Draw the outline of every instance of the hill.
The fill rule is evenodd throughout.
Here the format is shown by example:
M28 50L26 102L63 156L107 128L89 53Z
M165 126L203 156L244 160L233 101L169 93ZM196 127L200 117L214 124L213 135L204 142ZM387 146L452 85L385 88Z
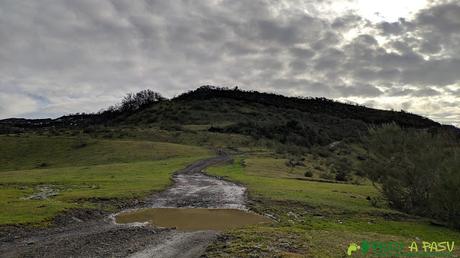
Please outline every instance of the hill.
M182 130L184 125L201 125L210 132L240 134L250 136L256 139L265 139L274 140L283 144L292 144L304 147L309 147L315 145L325 145L344 139L355 139L366 133L369 126L391 123L395 123L405 128L441 128L440 124L424 117L402 111L392 111L373 109L362 106L343 103L324 98L287 97L275 94L207 86L203 86L195 90L187 92L169 100L162 98L159 94L148 91L151 95L156 94L153 98L145 97L150 94L130 95L118 106L109 108L105 111L93 114L77 114L65 116L55 119L12 119L0 120L0 133L22 132L31 130L57 128L76 129L81 129L99 126L105 126L112 127L116 126L157 127L169 130Z
M0 121L0 205L0 251L23 232L36 232L38 226L53 225L59 227L100 219L105 220L111 213L143 204L152 193L164 190L171 185L173 173L198 160L224 153L230 154L233 161L208 167L204 173L235 182L246 188L248 209L274 219L274 223L226 231L208 247L205 257L277 256L344 257L349 244L367 239L408 244L416 239L422 241L459 241L460 204L458 200L460 180L460 145L454 127L448 127L414 114L374 109L321 98L287 97L269 93L204 86L168 100L150 90L128 95L117 105L98 113L69 115L54 119L6 119ZM115 246L111 232L107 244ZM137 238L132 238L134 249L138 246ZM110 253L112 249L105 247L104 252ZM452 255L459 255L456 248Z

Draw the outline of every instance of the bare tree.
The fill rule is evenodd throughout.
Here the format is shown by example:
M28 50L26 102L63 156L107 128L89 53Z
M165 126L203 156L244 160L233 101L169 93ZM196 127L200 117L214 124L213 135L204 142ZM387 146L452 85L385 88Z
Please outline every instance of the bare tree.
M128 93L123 99L121 103L121 108L120 106L121 111L132 111L137 110L144 106L151 104L155 102L162 101L166 99L158 93L148 89L147 90L143 90L137 93Z

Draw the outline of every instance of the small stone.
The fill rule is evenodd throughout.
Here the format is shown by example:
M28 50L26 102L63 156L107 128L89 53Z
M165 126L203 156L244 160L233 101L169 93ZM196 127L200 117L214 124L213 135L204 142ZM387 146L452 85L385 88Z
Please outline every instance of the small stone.
M77 222L81 222L84 221L76 217L71 217L72 219L73 220Z

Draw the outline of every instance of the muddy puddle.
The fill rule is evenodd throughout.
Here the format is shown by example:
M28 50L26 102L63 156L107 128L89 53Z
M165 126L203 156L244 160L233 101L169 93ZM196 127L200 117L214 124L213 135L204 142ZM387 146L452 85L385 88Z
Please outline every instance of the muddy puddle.
M115 221L120 224L133 223L143 223L147 222L152 225L160 227L175 228L184 231L209 230L224 230L262 223L269 223L271 220L263 216L257 214L236 209L218 209L196 208L147 208L121 213L115 216Z

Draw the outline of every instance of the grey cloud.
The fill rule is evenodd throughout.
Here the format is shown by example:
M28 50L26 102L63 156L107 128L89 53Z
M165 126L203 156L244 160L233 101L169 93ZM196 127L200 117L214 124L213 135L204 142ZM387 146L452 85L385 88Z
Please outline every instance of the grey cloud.
M318 51L320 50L334 46L340 43L343 39L343 37L335 32L331 31L326 31L322 34L321 38L311 45L313 49Z
M416 26L414 23L403 18L400 18L398 21L394 22L382 22L376 26L380 31L382 35L400 35L408 31L408 30L412 30L416 28Z
M306 70L308 66L305 61L299 60L295 60L289 63L289 67L296 73L300 73Z
M402 81L406 83L418 84L425 85L436 85L443 86L452 84L460 80L460 59L442 59L438 60L434 60L426 61L417 65L413 67L408 67L405 71L402 76Z
M426 54L436 54L442 51L442 47L440 43L436 41L432 40L428 41L428 39L420 44L420 52Z
M436 31L441 31L445 33L460 33L460 3L456 2L451 2L449 3L435 6L427 10L425 10L419 14L416 20L418 25L426 26Z
M266 20L260 20L255 23L257 36L259 36L262 41L276 41L282 44L292 44L300 42L302 39L301 35L299 35L300 32L297 27L288 25L283 26L274 21Z
M353 72L354 77L361 80L368 81L390 81L388 80L394 81L399 80L399 79L401 72L400 70L393 68L385 68L383 69L379 68L361 67L357 67Z
M224 52L230 56L242 56L257 53L258 51L258 49L253 48L239 42L233 42L231 41L224 44L223 47Z
M378 44L377 40L372 36L367 34L362 34L358 36L353 40L356 42L356 43L365 45L369 47L377 46Z
M335 87L334 89L338 92L340 96L345 97L351 96L372 97L378 96L382 94L382 91L370 84L357 84L359 85L349 86Z
M400 22L391 22L393 23L387 22L382 22L379 26L383 33L385 34L389 34L398 35L402 33L403 33L404 29Z
M398 88L392 88L385 93L389 96L397 97L398 96L402 96L423 97L430 97L441 95L441 92L435 89L428 87L427 88L419 89L410 89L406 88L402 89Z
M355 28L362 25L365 21L363 18L357 15L353 14L349 14L342 17L335 18L331 25L332 28L338 30L348 30L352 28Z
M410 95L414 96L419 97L424 97L437 96L441 94L439 91L431 88L424 88L426 89L421 89L417 91Z
M149 0L131 1L109 0L58 0L31 1L0 0L0 92L3 96L0 103L0 117L27 115L31 116L60 115L70 112L95 111L114 103L125 93L150 88L171 96L203 84L213 84L227 86L239 85L244 88L259 90L273 90L280 93L345 98L369 98L382 96L423 98L432 96L445 97L459 97L459 92L442 89L447 85L460 83L460 20L460 7L456 1L444 1L419 12L414 18L375 24L353 13L331 19L323 17L318 10L310 10L307 15L301 4L307 4L310 9L319 3L308 0L300 0L293 2L273 0L206 0L200 1L184 0L178 1ZM16 106L9 108L7 100L25 98L24 107ZM362 33L351 39L343 36L355 28Z
M289 49L289 50L293 56L298 57L296 58L308 59L312 58L315 54L316 53L312 50L308 48L304 48L294 47L292 48Z
M329 48L327 49L322 51L320 56L319 56L313 60L315 65L316 70L323 70L336 69L341 64L345 57L345 53L343 51L333 48Z
M409 96L414 93L414 90L405 88L391 88L385 93L389 96L396 97L406 96Z

